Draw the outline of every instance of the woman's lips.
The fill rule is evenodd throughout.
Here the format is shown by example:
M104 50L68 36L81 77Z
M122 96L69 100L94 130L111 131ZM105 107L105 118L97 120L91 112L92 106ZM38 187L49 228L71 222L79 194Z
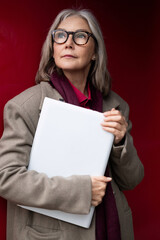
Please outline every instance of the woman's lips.
M71 55L67 54L61 57L64 58L76 58L76 56Z

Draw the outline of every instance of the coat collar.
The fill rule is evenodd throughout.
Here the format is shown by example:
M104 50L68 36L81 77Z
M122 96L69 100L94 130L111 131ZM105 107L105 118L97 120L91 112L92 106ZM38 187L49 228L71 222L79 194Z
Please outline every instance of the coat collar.
M57 90L52 87L49 83L50 82L45 83L47 82L41 82L40 84L42 96L41 99L39 109L41 111L43 103L45 97L47 97L57 100L64 101L62 97L58 92ZM114 95L115 93L111 91L110 92L103 100L103 112L111 110L113 108L119 108L117 107L121 104L120 103L116 97Z

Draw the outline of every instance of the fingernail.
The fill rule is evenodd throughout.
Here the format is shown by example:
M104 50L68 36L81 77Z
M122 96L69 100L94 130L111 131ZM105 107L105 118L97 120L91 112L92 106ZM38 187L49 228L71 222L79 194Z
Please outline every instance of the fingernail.
M110 180L111 182L112 178L111 177L107 177L109 181Z

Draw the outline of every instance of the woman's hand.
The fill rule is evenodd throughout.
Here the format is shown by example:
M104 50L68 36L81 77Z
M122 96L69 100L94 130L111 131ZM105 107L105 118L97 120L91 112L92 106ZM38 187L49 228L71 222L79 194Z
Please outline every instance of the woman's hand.
M112 178L103 176L95 176L97 177L92 176L91 178L92 184L92 199L91 204L94 206L98 206L102 201L103 197L104 197L107 185L107 182L109 182L113 179Z
M104 112L104 120L101 124L103 128L103 129L113 134L114 134L115 138L114 139L114 145L119 144L124 137L126 133L128 124L125 119L125 118L121 113L121 112L113 108L111 111Z

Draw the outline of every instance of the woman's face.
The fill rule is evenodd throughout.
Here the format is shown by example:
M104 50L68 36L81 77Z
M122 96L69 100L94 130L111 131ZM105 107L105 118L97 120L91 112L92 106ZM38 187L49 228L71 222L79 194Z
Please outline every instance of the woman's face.
M81 72L81 71L87 74L87 76L91 65L91 61L94 59L95 55L95 44L94 40L91 36L88 41L85 45L76 45L72 39L72 35L69 35L67 42L66 42L62 44L58 44L54 42L53 47L53 55L55 62L56 65L63 70L64 74L67 72L71 73L74 72ZM71 16L62 21L57 28L58 29L62 29L68 31L72 31L74 32L78 30L83 30L91 33L91 31L86 20L78 16Z

